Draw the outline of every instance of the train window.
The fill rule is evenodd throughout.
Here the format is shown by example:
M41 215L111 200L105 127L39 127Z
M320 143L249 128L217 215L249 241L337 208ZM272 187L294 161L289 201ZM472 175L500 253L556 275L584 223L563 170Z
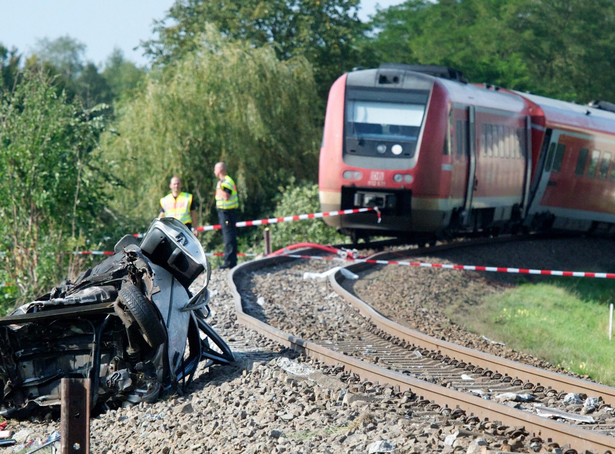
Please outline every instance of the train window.
M564 156L565 149L565 145L563 144L558 144L557 147L553 161L552 170L553 171L555 172L559 172L561 168Z
M596 176L596 172L601 152L598 150L593 150L592 152L590 161L587 175L589 178L593 178Z
M466 155L467 153L468 139L467 141L468 122L464 120L464 121L460 122L462 123L461 140L461 147L458 148L457 153L460 155Z
M501 125L498 128L499 131L498 135L499 139L498 144L500 151L500 156L502 157L509 158L509 155L508 150L506 146L506 136L505 127Z
M453 109L449 110L449 119L446 137L443 150L443 154L446 155L450 155L452 151L451 149L452 145L453 147L452 134L454 130L453 115Z
M520 128L516 130L515 145L516 149L517 147L519 158L524 158L525 156L526 137L526 133L525 129Z
M554 151L555 151L556 143L554 142L550 144L546 159L545 166L545 171L550 171L552 166Z
M493 155L496 157L501 157L501 151L499 145L499 141L498 126L493 124L492 129L492 139Z
M575 170L575 174L580 176L584 174L585 169L588 155L589 151L585 148L584 148L580 150Z
M599 178L604 179L606 179L610 165L611 159L611 153L607 152L605 152L603 157L600 163L600 165L598 173Z
M492 125L488 124L486 126L486 134L485 147L488 156L493 156L493 146Z
M456 151L457 155L461 155L462 153L463 146L462 137L462 121L457 119L456 124Z

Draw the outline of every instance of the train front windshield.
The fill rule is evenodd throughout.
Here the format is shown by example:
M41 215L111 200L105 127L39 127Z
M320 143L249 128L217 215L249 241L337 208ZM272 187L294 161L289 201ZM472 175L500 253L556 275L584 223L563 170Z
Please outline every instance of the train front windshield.
M424 119L428 93L413 91L395 91L356 89L351 89L347 91L346 118L345 124L346 152L349 155L397 158L412 158L415 152L421 127Z

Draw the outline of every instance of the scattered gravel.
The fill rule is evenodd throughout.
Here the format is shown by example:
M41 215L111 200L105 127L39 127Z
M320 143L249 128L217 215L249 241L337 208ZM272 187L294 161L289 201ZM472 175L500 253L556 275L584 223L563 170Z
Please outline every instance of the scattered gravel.
M90 425L91 453L386 453L461 452L465 453L522 452L563 452L557 448L526 439L523 429L502 427L498 424L431 410L428 406L417 404L415 395L361 381L343 371L301 357L237 324L232 297L224 271L214 270L210 287L213 292L211 322L218 333L229 342L238 359L234 366L216 366L197 372L197 378L184 395L167 396L152 404L146 404L109 411L92 419ZM407 275L416 271L403 267L387 267L377 280L373 275L355 285L358 292L369 290L374 304L390 297L392 287L399 296L397 313L411 326L437 332L439 337L471 346L479 342L444 317L443 307L454 298L464 298L471 304L486 293L500 291L512 282L509 277L470 273L423 270L428 276L419 288ZM589 270L589 266L615 272L615 247L612 242L603 243L592 240L566 240L560 245L551 242L542 249L535 245L524 250L517 246L508 251L472 250L445 257L453 263ZM298 271L282 282L265 273L251 284L259 289L252 296L255 309L275 297L302 299L308 304L332 293L325 282L310 282L311 292L300 292L293 287L301 278ZM10 421L8 425L23 452L60 430L59 421ZM301 269L321 272L332 264L313 261L303 264ZM502 347L500 354L512 354Z

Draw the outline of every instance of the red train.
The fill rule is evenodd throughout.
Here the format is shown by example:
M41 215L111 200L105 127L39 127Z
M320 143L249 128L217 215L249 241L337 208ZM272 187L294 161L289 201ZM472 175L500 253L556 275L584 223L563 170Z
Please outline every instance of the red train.
M591 231L598 229L612 235L615 228L615 105L604 102L581 105L490 86L467 83L459 72L445 67L387 64L377 69L359 70L344 74L331 87L327 107L319 166L319 192L322 211L329 211L363 207L378 207L382 214L382 223L373 212L325 218L327 223L352 236L354 240L371 235L392 235L417 239L447 237L467 232L498 232L518 229Z

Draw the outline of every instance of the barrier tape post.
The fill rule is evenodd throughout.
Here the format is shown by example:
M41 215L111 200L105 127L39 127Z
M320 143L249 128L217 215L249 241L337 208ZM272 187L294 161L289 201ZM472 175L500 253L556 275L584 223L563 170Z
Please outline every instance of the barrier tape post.
M271 239L271 233L269 228L265 228L264 235L265 251L265 255L267 255L271 254L272 250Z

